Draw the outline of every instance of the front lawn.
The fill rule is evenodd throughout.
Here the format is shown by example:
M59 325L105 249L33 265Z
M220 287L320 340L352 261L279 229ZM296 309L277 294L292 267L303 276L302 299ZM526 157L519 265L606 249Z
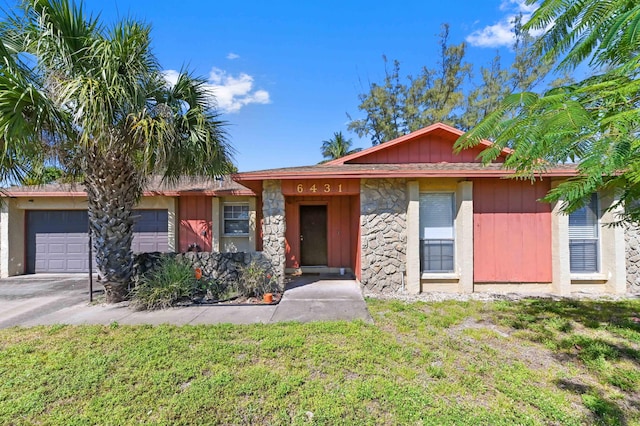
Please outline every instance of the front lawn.
M469 302L407 303L396 301L368 300L368 305L376 324L337 322L240 326L64 326L0 329L0 424L125 424L144 423L177 424L493 424L640 424L640 300L615 302L526 300L519 302Z

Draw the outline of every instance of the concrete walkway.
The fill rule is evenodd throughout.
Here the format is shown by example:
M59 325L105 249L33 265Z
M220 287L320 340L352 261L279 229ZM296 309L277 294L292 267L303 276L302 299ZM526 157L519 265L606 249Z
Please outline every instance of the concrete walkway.
M164 324L185 325L229 323L237 324L268 323L292 321L305 322L339 320L360 320L372 322L359 286L354 280L345 280L335 276L298 276L290 282L278 305L204 305L174 308L156 311L135 311L129 308L126 303L114 305L88 305L88 291L75 292L60 290L58 296L45 289L41 295L32 297L12 298L11 294L20 292L20 286L15 283L7 284L7 280L0 280L0 329L16 325L25 326L60 324L98 324L107 325L115 322L126 325L141 324ZM72 278L51 285L59 289L65 285L79 285ZM28 277L21 277L24 281Z

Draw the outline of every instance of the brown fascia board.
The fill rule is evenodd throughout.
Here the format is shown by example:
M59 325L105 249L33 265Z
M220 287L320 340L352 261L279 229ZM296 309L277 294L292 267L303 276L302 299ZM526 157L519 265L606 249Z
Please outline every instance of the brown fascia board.
M269 173L244 174L238 177L237 181L241 183L245 181L249 182L254 181L274 179L287 180L297 179L334 178L338 179L343 178L409 178L432 177L462 177L466 178L481 177L508 177L515 173L511 171L499 170L403 170L399 171L389 170L382 171L378 170L364 171L344 171L339 173L333 172L284 172L271 174ZM546 177L569 177L578 175L575 170L557 169L553 169L542 173L536 173L535 176Z

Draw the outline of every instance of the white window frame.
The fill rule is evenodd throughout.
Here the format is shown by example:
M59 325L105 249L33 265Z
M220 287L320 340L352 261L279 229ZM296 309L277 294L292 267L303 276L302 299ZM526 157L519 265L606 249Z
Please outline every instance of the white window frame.
M249 236L250 232L250 210L249 203L243 202L237 202L233 203L223 203L222 212L222 226L223 236L228 237L244 237ZM226 225L227 221L246 221L247 225L247 233L226 233L227 226ZM226 213L227 207L246 207L247 211L247 218L241 218L227 217Z
M595 193L591 196L595 198L595 210L596 222L595 226L596 234L595 238L572 238L571 233L570 216L569 219L569 247L570 275L588 275L599 274L601 270L602 254L601 246L602 242L601 222L600 205L600 197ZM595 240L596 259L595 263L596 271L583 271L585 270L577 271L571 270L571 253L572 241L580 241L582 240L586 241ZM582 208L588 208L586 206Z
M455 273L456 269L456 218L457 214L456 191L427 191L419 193L419 227L420 233L419 237L420 245L420 270L422 275L445 274L450 274ZM421 211L423 207L423 196L431 194L446 194L451 196L451 210L452 214L451 221L451 238L425 238L423 224L421 218L422 216ZM451 269L431 269L433 270L424 269L424 248L425 242L430 240L435 241L441 241L450 240L452 253ZM442 265L442 260L439 261Z

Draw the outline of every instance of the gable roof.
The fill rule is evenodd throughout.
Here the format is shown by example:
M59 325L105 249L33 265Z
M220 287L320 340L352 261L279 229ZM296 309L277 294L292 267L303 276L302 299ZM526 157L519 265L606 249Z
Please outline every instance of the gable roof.
M442 123L437 123L393 140L338 159L315 165L262 170L235 174L231 177L258 194L262 191L262 181L267 180L390 178L423 178L444 177L477 178L483 177L502 178L513 175L515 171L504 168L502 162L513 150L502 149L496 162L485 164L476 159L478 153L488 147L492 146L492 142L485 140L481 141L478 147L463 151L459 154L453 154L453 144L464 132ZM574 164L559 164L550 167L538 175L548 177L568 177L577 175L577 170ZM438 151L431 155L430 150ZM420 152L414 152L418 146Z
M443 136L447 139L457 139L465 133L458 129L443 123L436 123L392 140L352 154L324 163L324 165L335 165L351 163L353 162L366 163L366 161L361 161L368 157L374 157L374 154L399 148L401 146L410 144L424 138L426 136ZM479 144L480 150L493 145L489 140L482 140ZM501 152L500 157L504 158L513 151L505 147ZM451 150L454 150L452 145Z

